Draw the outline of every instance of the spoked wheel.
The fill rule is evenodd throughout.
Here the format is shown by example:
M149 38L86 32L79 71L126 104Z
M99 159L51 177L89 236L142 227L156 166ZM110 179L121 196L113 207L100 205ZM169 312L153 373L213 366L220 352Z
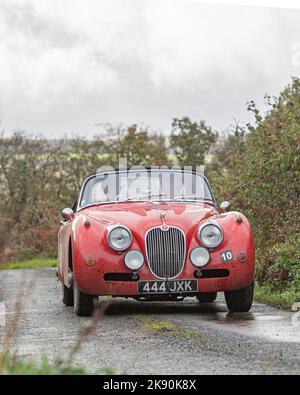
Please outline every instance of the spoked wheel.
M247 312L251 309L253 301L254 283L252 283L249 287L239 290L235 291L225 292L225 298L227 306L230 312Z
M210 293L201 293L196 296L199 302L202 303L212 303L216 300L217 296L217 292L212 292Z
M75 279L74 278L73 285L73 290L74 306L74 310L77 315L83 317L87 317L92 315L94 306L94 297L95 296L82 293L77 287Z
M69 288L63 284L62 285L63 303L67 306L74 306L73 285Z

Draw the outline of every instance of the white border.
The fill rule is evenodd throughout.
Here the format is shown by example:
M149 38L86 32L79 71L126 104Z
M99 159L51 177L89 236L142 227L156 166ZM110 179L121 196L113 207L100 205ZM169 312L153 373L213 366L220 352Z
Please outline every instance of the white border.
M254 7L269 8L292 9L300 9L300 4L299 0L176 0L177 2L188 3L199 3L211 5L226 5L241 6Z

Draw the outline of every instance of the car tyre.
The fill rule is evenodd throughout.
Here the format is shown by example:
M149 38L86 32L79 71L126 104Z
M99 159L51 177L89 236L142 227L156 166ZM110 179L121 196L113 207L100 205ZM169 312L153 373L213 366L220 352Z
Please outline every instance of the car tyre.
M63 284L62 284L63 302L66 306L74 306L74 300L73 289L73 285L69 288Z
M82 293L78 288L76 283L74 279L73 285L74 305L74 311L78 316L83 317L88 317L92 315L94 307L94 296Z
M251 309L253 301L254 286L253 282L250 286L240 290L235 291L225 292L225 298L227 306L230 312L247 312Z
M212 292L210 293L201 293L196 296L196 297L200 303L212 303L216 300L217 296L217 292Z

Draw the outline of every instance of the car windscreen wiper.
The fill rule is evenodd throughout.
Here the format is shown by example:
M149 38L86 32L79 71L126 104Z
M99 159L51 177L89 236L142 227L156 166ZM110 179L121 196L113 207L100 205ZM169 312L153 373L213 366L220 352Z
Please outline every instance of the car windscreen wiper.
M126 202L134 200L138 200L147 198L150 199L156 197L160 198L161 197L165 197L168 195L164 193L155 194L150 192L149 194L143 195L137 195L133 197L127 199L123 201Z
M203 197L198 197L194 195L187 196L183 195L182 196L178 196L173 199L173 200L178 201L178 200L189 201L194 201L198 200L212 202L212 199L207 198Z

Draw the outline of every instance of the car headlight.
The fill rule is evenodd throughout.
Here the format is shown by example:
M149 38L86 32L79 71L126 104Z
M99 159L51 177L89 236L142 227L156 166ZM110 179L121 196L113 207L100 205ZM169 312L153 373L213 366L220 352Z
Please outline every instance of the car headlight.
M124 261L127 268L131 270L137 270L141 268L143 266L144 262L144 257L142 253L138 250L130 250L125 256Z
M209 248L213 248L218 246L222 243L223 239L223 232L220 226L216 224L212 223L204 223L200 228L198 237L200 242L205 246Z
M196 247L198 248L193 249L190 254L190 259L193 265L197 267L201 267L206 266L209 262L210 258L210 254L209 253L205 248L201 247Z
M113 249L117 251L123 251L130 247L130 246L132 242L132 235L129 229L123 226L116 226L110 229L109 228L107 239L108 243L111 247Z

